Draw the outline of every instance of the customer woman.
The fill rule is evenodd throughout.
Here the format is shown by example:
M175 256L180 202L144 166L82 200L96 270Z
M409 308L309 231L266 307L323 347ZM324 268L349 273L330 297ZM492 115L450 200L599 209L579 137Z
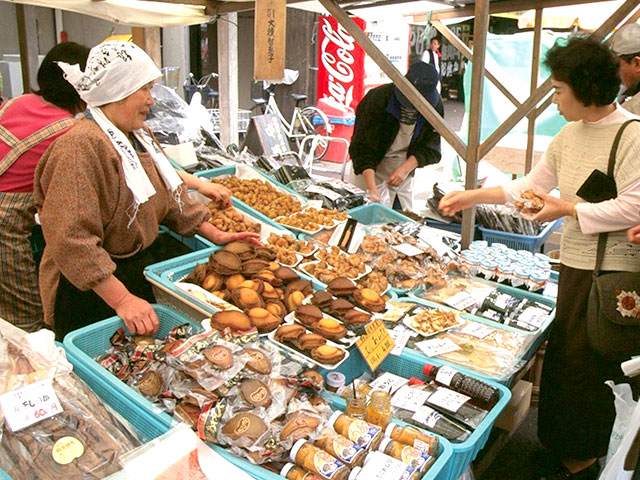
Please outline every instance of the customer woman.
M90 49L71 41L55 45L44 58L38 71L37 79L40 90L32 94L26 94L7 101L0 109L0 273L0 317L28 331L36 330L43 325L42 307L38 290L37 272L30 245L31 232L34 227L33 182L36 165L50 144L72 126L74 115L84 110L85 105L73 87L63 77L63 73L55 62L60 61L79 64L83 69Z
M544 479L596 479L599 471L597 458L606 454L615 413L612 393L603 381L621 379L620 362L599 356L588 343L586 328L586 307L591 284L599 232L609 232L603 267L607 271L640 271L640 247L629 243L624 230L640 222L640 123L631 123L624 132L617 153L614 175L618 193L617 198L599 203L585 203L575 193L595 168L605 173L614 138L621 124L634 116L614 103L620 83L616 58L607 48L594 39L573 37L565 44L557 44L548 52L545 62L552 72L553 100L561 114L570 122L553 140L543 158L527 176L506 186L452 193L442 198L440 206L447 216L480 203L506 203L518 198L523 190L533 190L545 201L544 208L532 219L544 222L564 217L564 224L560 258L561 264L556 315L545 357L539 402L538 435L543 444L561 460L558 470ZM560 199L546 194L557 186L560 191Z
M158 319L149 302L153 300L150 286L143 277L143 269L149 264L181 254L180 244L173 244L170 237L158 234L158 225L163 224L182 235L192 236L198 233L219 245L235 240L247 240L258 243L258 235L249 232L231 233L222 232L206 221L209 215L207 208L189 198L180 178L166 158L145 133L144 120L153 101L150 92L153 82L162 75L149 56L134 44L125 42L106 42L91 49L85 69L63 62L59 63L67 78L88 106L86 117L55 142L43 157L36 171L34 193L46 243L40 269L40 288L46 322L54 327L58 340L70 331L117 313L132 334L150 334L158 328Z

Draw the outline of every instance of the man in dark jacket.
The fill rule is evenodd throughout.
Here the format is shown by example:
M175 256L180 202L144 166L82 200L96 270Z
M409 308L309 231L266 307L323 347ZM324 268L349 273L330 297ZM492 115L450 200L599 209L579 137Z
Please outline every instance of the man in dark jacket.
M368 92L357 107L354 131L349 151L353 168L351 182L366 190L371 200L391 206L396 209L410 209L412 205L413 173L416 168L439 162L441 157L440 135L418 112L405 96L392 84L386 84L375 88ZM440 95L437 91L438 75L434 67L423 62L416 62L409 67L406 77L440 114L444 117L444 111Z

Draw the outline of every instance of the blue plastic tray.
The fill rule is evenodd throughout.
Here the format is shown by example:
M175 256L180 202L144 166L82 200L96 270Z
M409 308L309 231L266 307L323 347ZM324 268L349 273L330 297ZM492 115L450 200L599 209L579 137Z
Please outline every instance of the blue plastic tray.
M515 250L527 250L535 253L546 241L553 231L560 227L564 219L560 218L555 221L550 223L536 236L529 236L487 229L483 227L479 227L482 235L482 239L486 241L490 244L495 243L502 243Z
M466 441L459 443L451 443L453 454L442 470L436 474L435 478L445 480L457 480L487 442L493 425L498 416L510 401L511 393L507 387L469 372L463 372L479 378L498 389L501 395L498 402ZM445 363L436 359L428 358L424 356L406 355L412 350L404 349L402 356L389 355L376 371L381 372L388 372L408 378L413 377L424 378L422 371L423 366L426 362L439 366ZM347 384L362 374L368 368L361 355L354 352L337 370L345 375ZM465 371L456 366L454 367L461 371Z
M404 222L409 222L416 223L414 220L384 205L377 203L370 203L370 204L359 206L348 210L348 214L362 224L369 225L381 223Z
M192 250L195 251L201 250L213 247L216 244L214 244L205 238L199 235L196 235L192 237L186 237L179 234L162 225L161 224L159 234L168 234L179 241L186 246Z
M65 337L64 345L76 373L101 397L148 438L154 438L167 431L176 421L169 414L156 408L148 400L96 363L93 359L102 354L111 346L109 340L116 329L124 326L119 317L113 317L72 332ZM267 480L282 480L280 476L234 455L218 445L209 444L211 447L235 465L245 470L256 479ZM159 305L153 305L160 321L160 329L153 337L160 338L166 335L170 329L184 323L194 323L173 310ZM423 478L429 480L442 477L438 474L450 463L454 448L447 440L441 438L438 459ZM338 397L327 394L327 398L333 400L332 405L334 409L344 409L344 401Z

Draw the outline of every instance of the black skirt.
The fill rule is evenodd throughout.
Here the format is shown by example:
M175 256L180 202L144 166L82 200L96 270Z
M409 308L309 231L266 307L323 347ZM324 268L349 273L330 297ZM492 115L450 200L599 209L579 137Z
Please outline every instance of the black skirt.
M631 379L624 376L619 363L598 355L590 346L587 335L586 314L588 298L592 280L592 271L576 269L562 265L560 272L556 314L545 355L541 382L538 419L538 436L544 446L559 457L585 460L606 455L615 416L614 397L611 389L603 383L608 379L618 383L632 383ZM637 391L637 382L631 386Z
M79 290L61 274L56 295L54 313L54 329L57 341L62 341L67 333L96 322L116 315L115 311L106 304L93 290L85 291ZM167 234L162 234L147 248L130 257L122 259L112 258L116 265L114 276L120 280L131 293L151 303L155 302L151 285L144 277L143 270L150 265L191 252L189 248Z

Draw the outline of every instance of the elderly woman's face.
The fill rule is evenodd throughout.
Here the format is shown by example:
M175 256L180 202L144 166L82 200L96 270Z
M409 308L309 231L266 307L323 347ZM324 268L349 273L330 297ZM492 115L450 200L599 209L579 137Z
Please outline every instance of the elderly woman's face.
M112 121L119 129L125 133L129 133L135 130L142 128L150 107L155 103L150 92L154 82L150 82L142 87L138 90L124 99L109 105L109 113Z
M557 106L559 112L567 121L571 122L580 120L584 117L586 106L576 98L572 89L569 84L559 81L552 76L551 79L552 85L554 89L552 100Z

